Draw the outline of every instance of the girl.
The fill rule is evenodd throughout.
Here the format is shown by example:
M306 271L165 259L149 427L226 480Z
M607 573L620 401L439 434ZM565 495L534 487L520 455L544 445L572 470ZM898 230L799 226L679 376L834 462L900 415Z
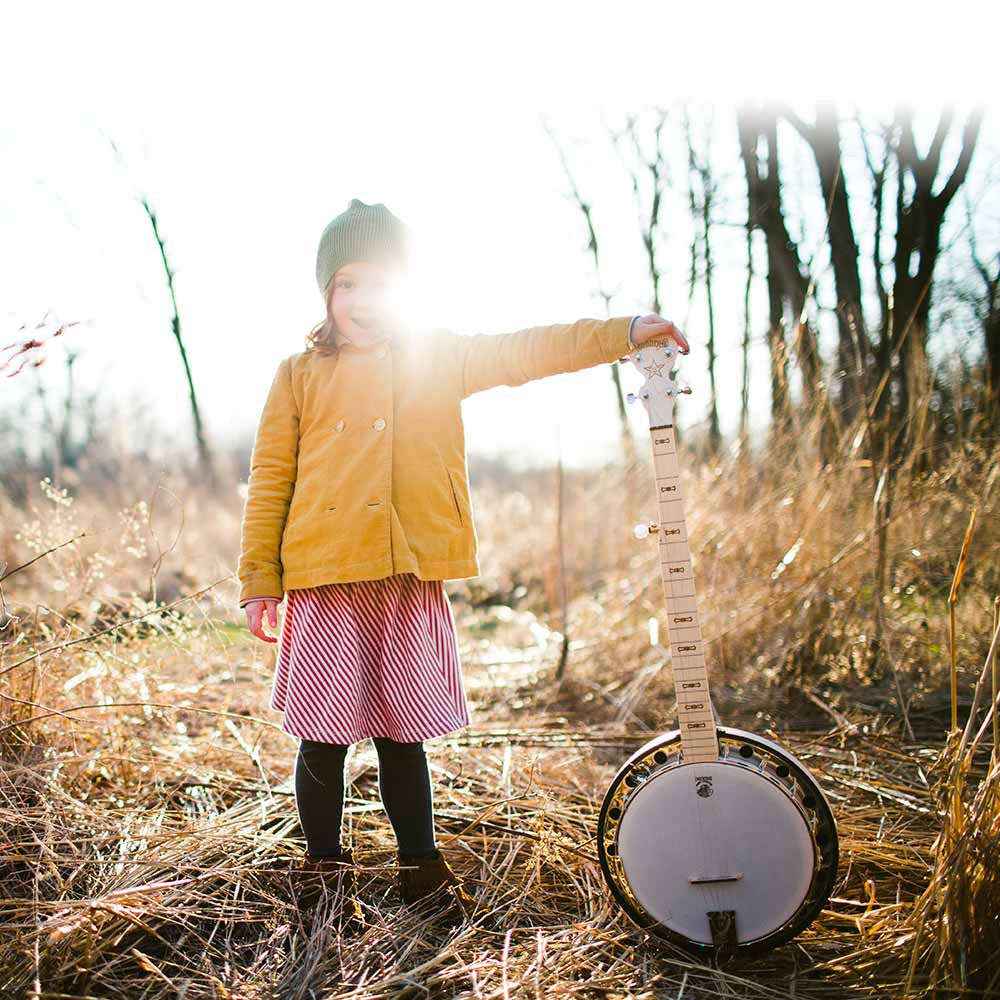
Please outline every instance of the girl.
M339 915L344 926L362 923L353 880L353 848L341 843L345 759L350 745L371 737L378 753L380 795L398 843L397 887L403 903L449 903L440 916L461 920L475 902L436 847L431 787L424 741L469 725L453 616L443 581L478 575L477 544L467 471L460 399L497 384L509 385L616 360L649 340L672 337L686 354L689 345L674 324L655 314L529 328L502 335L459 336L447 330L415 331L404 321L392 297L408 258L407 228L385 206L355 200L323 230L317 254L316 276L327 318L306 337L307 348L280 361L256 433L241 531L240 600L251 632L266 642L279 642L270 708L283 712L282 729L300 739L295 765L295 795L307 847L300 871L338 874L343 890ZM278 640L263 631L262 618L277 626L277 603L288 597Z

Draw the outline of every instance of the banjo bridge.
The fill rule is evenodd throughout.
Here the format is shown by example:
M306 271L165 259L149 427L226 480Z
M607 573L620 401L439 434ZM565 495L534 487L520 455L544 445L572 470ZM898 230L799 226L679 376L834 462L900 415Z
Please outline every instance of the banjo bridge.
M689 883L693 885L710 884L725 883L738 881L743 878L743 873L736 873L738 874L712 877L704 876L693 876L689 877Z

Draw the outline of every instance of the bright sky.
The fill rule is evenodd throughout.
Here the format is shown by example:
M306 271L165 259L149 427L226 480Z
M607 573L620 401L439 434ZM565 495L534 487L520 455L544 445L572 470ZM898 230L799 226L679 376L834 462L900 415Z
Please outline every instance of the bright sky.
M81 350L75 378L111 397L142 399L178 441L191 433L187 397L157 245L138 199L144 194L154 206L175 277L185 341L210 435L223 441L254 429L277 361L303 347L303 336L323 315L313 270L319 233L353 198L384 203L409 225L415 242L412 307L415 322L487 334L603 314L581 214L572 202L547 122L567 149L579 183L593 204L601 245L604 288L615 291L611 315L651 311L632 190L602 123L620 126L625 114L691 97L700 128L716 106L715 148L736 206L742 188L728 108L745 96L790 98L808 115L808 102L820 96L882 112L899 97L935 108L951 98L960 108L994 99L995 32L984 26L988 5L950 2L944 20L939 5L842 2L815 15L802 3L688 5L536 3L302 4L171 3L27 4L6 7L0 118L0 347L43 318L85 321L56 341L39 373L57 392L65 347ZM551 461L560 440L565 462L576 464L606 457L618 438L609 371L602 367L474 396L463 404L470 452L506 451L523 461ZM682 150L677 146L671 166L675 189L665 209L663 314L679 322L694 348L681 365L681 379L694 387L679 422L700 421L707 393L703 288L690 311L684 298L689 240ZM716 301L725 431L737 425L743 288L742 233L716 233ZM757 425L766 411L767 358L759 348L753 355L753 408ZM21 376L3 384L3 408L35 380ZM646 427L645 410L631 408L635 428ZM630 367L623 375L630 390L641 381ZM756 299L758 337L767 302Z

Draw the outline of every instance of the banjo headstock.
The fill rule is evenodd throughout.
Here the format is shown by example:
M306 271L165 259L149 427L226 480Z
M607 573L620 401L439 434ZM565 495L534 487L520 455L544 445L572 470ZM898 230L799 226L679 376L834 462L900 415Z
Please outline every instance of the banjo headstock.
M675 382L676 370L674 366L679 350L676 342L665 340L647 342L633 352L623 357L620 361L630 361L644 378L638 393L628 393L627 398L630 403L640 398L647 411L650 427L672 426L673 422L675 401L677 393L692 393L689 387L679 388Z

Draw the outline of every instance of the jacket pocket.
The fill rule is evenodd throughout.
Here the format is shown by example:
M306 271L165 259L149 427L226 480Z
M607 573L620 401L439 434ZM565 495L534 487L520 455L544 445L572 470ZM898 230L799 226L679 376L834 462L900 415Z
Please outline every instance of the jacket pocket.
M449 484L456 512L460 523L464 524L464 521L456 490L453 481L450 470L446 469L446 473L448 477Z

